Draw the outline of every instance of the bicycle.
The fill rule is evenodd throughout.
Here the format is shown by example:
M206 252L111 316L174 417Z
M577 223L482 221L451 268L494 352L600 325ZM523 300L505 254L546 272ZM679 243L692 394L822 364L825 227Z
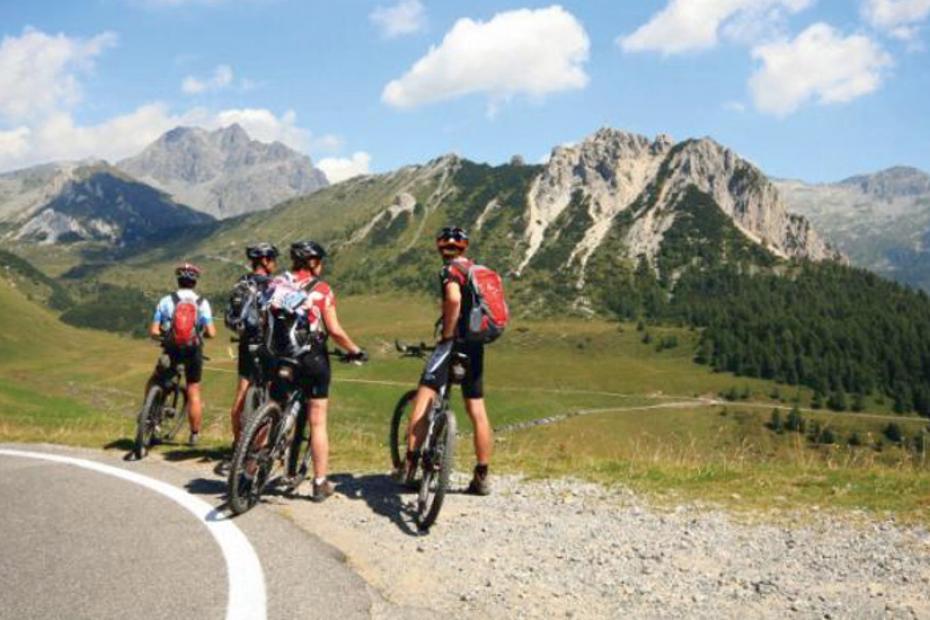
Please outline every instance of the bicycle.
M279 473L286 464L287 470L284 491L285 495L293 494L306 478L310 470L311 453L309 445L309 437L305 437L307 408L303 392L297 382L300 362L292 358L276 358L267 391L269 398L247 422L235 450L228 477L229 505L235 515L239 515L251 509L260 499L271 481L281 477ZM354 361L353 356L338 350L327 352L345 363Z
M187 395L186 384L182 386L181 381L184 374L184 364L173 365L167 352L163 352L159 358L155 372L154 380L147 393L141 409L137 417L137 426L133 449L136 460L144 458L155 443L163 441L172 441L187 420ZM167 425L167 430L161 428L163 424Z
M422 476L418 489L416 521L419 528L425 532L436 522L449 486L449 481L453 467L457 422L451 407L449 394L451 385L463 381L468 367L466 354L455 352L450 359L449 381L440 388L427 413L427 430L419 451L419 462L415 465L421 469ZM417 390L410 390L400 397L393 414L390 431L390 446L392 460L395 470L403 475L406 471L407 429L409 425ZM395 341L395 347L403 357L424 358L436 348L422 342L418 345L405 345Z

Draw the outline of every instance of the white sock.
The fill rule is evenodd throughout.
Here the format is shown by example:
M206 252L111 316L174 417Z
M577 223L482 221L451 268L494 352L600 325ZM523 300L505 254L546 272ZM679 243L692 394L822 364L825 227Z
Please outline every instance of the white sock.
M326 481L326 477L325 476L321 478L314 478L313 482L317 485L320 485Z

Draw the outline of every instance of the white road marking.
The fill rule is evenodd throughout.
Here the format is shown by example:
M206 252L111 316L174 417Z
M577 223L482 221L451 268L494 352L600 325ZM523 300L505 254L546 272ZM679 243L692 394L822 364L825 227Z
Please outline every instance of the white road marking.
M221 549L227 568L228 594L226 620L266 620L266 594L263 570L254 549L248 539L232 521L223 519L213 506L172 485L150 477L98 462L66 456L27 451L0 449L0 455L44 460L78 467L119 478L147 488L170 499L191 513L206 527Z

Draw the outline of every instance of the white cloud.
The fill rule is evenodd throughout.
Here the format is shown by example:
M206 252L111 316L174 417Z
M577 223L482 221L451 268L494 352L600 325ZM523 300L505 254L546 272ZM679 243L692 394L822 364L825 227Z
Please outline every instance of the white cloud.
M759 46L753 49L752 57L762 62L750 79L749 85L756 108L763 112L779 116L786 116L811 100L821 104L844 103L879 89L886 69L892 64L892 58L876 43L865 35L843 36L827 24L815 23L792 40L784 40Z
M370 170L371 155L365 152L359 151L353 154L350 158L325 158L316 162L316 166L323 171L331 183L337 183L359 175L368 174Z
M551 92L585 88L589 79L582 66L588 59L590 43L584 28L574 16L559 6L536 10L524 9L499 13L486 22L463 18L456 22L438 47L434 46L401 77L388 83L383 90L382 101L397 108L408 108L474 93L487 93L492 112L499 103L521 93L538 99Z
M172 112L163 103L152 103L140 107L130 113L112 118L98 124L84 126L77 124L68 112L54 113L33 126L23 126L7 131L0 130L0 170L17 169L48 161L102 158L112 162L136 154L166 131L178 126L198 126L208 129L217 129L237 122L255 139L265 142L279 141L297 150L305 151L313 142L313 136L309 131L298 126L295 112L289 110L279 117L267 109L230 109L213 112L204 108L193 108L178 114Z
M918 30L917 25L930 16L930 0L864 0L861 9L862 16L870 25L896 38L911 41L916 35Z
M107 48L116 44L116 35L108 31L88 39L74 38L62 34L50 35L27 27L20 36L5 36L0 44L0 117L12 122L32 119L59 109L72 106L79 102L82 94L77 75L92 70L95 58Z
M721 34L732 40L744 43L752 43L772 36L780 30L786 15L799 12L811 6L814 0L670 0L667 6L630 35L618 37L616 41L625 52L657 51L667 55L713 48L718 42Z
M393 38L404 35L411 34L424 30L426 26L426 16L423 4L418 0L401 0L396 4L388 7L379 6L370 13L369 18L380 30L383 37L388 38Z
M746 105L742 102L734 100L729 100L731 101L727 101L723 104L723 108L727 111L739 113L744 113L746 110Z
M213 73L209 78L203 79L199 79L193 76L188 76L183 79L181 89L186 94L199 94L207 92L214 92L225 89L232 84L234 77L231 67L222 63L216 67Z

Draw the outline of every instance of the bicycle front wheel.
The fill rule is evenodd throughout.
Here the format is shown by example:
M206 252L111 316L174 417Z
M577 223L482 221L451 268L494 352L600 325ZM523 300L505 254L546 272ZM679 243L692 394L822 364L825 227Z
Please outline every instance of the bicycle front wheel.
M417 390L411 390L404 394L399 400L395 407L391 423L389 441L392 463L395 471L404 471L407 447L407 430L412 413Z
M275 460L274 445L278 424L281 419L281 409L277 402L270 401L257 410L244 429L236 446L229 472L228 483L229 504L234 514L241 514L252 508L259 500L271 476Z
M251 384L247 390L244 399L242 414L242 426L245 427L253 415L264 403L264 399L265 391L263 387Z
M137 417L137 427L133 450L136 459L142 459L147 455L157 432L160 419L160 409L162 405L163 392L161 387L154 385L148 391L142 407Z
M439 415L434 426L432 436L427 438L428 447L421 456L423 474L418 497L417 524L421 530L426 531L434 524L439 514L448 487L453 465L456 436L456 420L452 410L446 410L443 414Z

